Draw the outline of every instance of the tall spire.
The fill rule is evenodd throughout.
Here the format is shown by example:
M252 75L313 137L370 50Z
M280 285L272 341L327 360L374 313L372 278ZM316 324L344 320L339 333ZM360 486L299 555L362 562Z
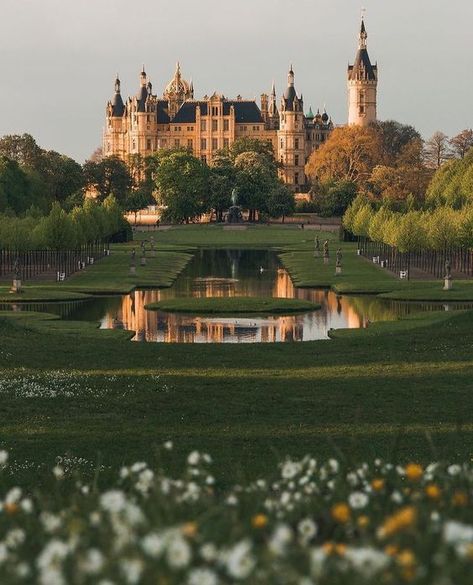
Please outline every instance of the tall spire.
M116 77L115 84L115 93L120 94L121 88L121 83L118 72Z
M289 87L293 87L294 85L295 75L294 77L294 72L292 64L291 63L290 69L288 75L288 85Z
M147 75L145 71L145 67L143 64L142 70L140 76L141 84L142 86L146 86L147 82Z
M359 39L359 48L362 49L366 49L367 47L367 40L368 36L367 34L363 16L362 15L360 32Z
M275 98L276 94L275 83L273 79L272 85L271 96L274 96Z

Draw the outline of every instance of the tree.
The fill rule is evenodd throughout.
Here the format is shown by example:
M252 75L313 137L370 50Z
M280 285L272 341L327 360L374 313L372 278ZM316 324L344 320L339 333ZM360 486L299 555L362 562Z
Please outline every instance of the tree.
M312 153L306 166L306 174L311 178L312 182L341 181L355 182L358 186L364 186L375 166L382 161L382 153L380 135L374 127L364 128L356 126L348 126L341 128L336 128L325 143L317 150Z
M329 217L334 216L341 217L357 195L357 187L354 182L346 181L331 181L324 183L318 183L313 186L311 192L314 211L324 217Z
M405 125L393 120L374 122L373 127L379 132L380 138L380 143L383 161L385 165L392 166L396 163L396 160L406 146L411 142L421 140L421 135L413 126Z
M22 170L17 162L2 155L0 158L0 211L4 211L9 208L16 213L21 213L27 210L32 205L31 196L31 186L26 173Z
M269 193L266 204L269 216L273 218L282 218L283 223L286 216L291 215L295 209L295 201L294 194L283 182L278 182Z
M467 153L473 146L473 129L465 129L457 135L450 140L450 147L457 157L463 159Z
M451 156L451 152L450 143L447 135L442 132L438 131L425 143L425 160L428 167L436 169L440 168Z
M78 243L77 231L71 217L62 209L58 202L54 202L52 206L50 214L42 219L37 226L35 230L35 237L44 247L54 250L67 250L75 248Z
M7 135L0 139L0 154L10 159L16 161L21 167L28 167L36 170L40 167L42 150L31 135L27 134L20 135Z
M243 137L234 141L230 148L229 154L231 159L235 162L239 155L250 152L258 154L265 159L267 164L276 172L277 166L274 154L273 146L271 142L247 137Z
M84 186L83 168L75 161L69 157L60 154L54 151L43 151L40 158L41 170L41 174L46 184L49 196L58 201L63 202L68 198L82 190Z
M220 151L214 157L212 163L209 169L209 184L210 196L209 203L210 207L215 213L217 221L223 221L223 212L231 206L231 195L236 183L236 171L233 165L233 162L228 152Z
M186 150L171 150L163 154L156 172L157 201L165 207L164 216L170 220L177 223L188 222L208 210L208 167Z
M132 178L127 166L122 160L115 156L103 158L100 162L88 161L84 165L83 170L85 187L95 190L99 201L104 201L112 192L120 204L124 203L132 187Z
M235 158L236 178L237 186L239 197L239 204L244 208L249 210L249 221L256 221L256 216L257 212L262 213L267 212L267 199L270 193L277 183L277 176L275 168L268 165L266 155L254 152L244 152Z

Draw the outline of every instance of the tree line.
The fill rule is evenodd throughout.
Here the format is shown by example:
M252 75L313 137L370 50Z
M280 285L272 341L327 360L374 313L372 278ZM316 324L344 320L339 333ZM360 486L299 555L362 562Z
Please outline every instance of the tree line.
M460 174L461 170L471 165L469 152L473 145L473 130L467 129L450 139L443 133L437 132L428 140L424 142L420 134L414 127L393 121L376 122L368 128L352 127L336 128L325 143L309 157L306 167L306 173L311 183L310 193L313 210L325 215L341 215L359 193L377 202L381 202L394 209L405 210L413 206L421 207L427 202L435 198L440 200L450 176L447 172ZM450 199L456 199L456 205L460 204L465 198L470 186L466 184L461 192L452 188ZM444 182L435 172L443 168Z
M0 215L0 249L17 250L74 250L88 244L107 241L118 233L129 231L129 226L123 218L123 211L113 196L109 196L101 203L89 200L67 212L57 201L53 203L48 214L44 215L38 214L33 207L21 217L12 217L8 215Z

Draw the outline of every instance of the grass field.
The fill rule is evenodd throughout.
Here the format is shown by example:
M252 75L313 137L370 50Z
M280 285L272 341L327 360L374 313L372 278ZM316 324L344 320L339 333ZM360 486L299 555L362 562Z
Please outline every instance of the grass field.
M238 314L242 313L275 314L287 315L292 313L312 311L320 308L320 305L307 301L296 299L255 297L213 297L207 298L180 298L170 299L148 304L145 308L149 310L158 310L170 312L209 314L222 314L227 313Z
M378 456L392 460L471 459L473 448L473 312L432 313L400 321L372 325L366 330L332 331L332 341L285 344L179 345L129 342L130 332L98 330L96 324L67 322L47 315L0 313L0 447L8 447L14 460L52 463L56 456L67 454L112 467L142 459L153 461L155 446L170 438L176 444L176 462L194 448L214 453L218 471L229 481L266 472L287 453L298 457L309 451L321 457L336 454L349 459L367 459ZM136 277L129 277L129 255L133 244L117 246L110 256L69 281L61 290L105 292L129 290L137 285L162 286L171 283L191 257L192 248L201 240L212 246L217 240L227 246L280 247L281 257L297 284L335 286L340 290L419 294L428 288L435 294L440 283L403 283L356 255L354 244L343 244L343 275L334 276L335 240L331 244L331 266L313 257L313 231L284 228L252 228L241 232L225 231L220 228L192 226L155 234L158 252L143 268L138 265ZM38 480L28 465L18 468L26 486Z

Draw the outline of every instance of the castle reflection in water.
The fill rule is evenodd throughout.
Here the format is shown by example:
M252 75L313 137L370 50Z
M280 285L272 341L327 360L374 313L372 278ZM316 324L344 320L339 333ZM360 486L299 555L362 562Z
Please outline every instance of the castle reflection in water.
M275 266L271 274L262 279L256 277L240 279L236 278L198 277L190 279L184 296L201 297L238 296L270 296L284 298L295 298L309 300L321 304L321 309L310 313L287 316L261 317L255 316L247 318L238 316L212 317L166 313L146 310L144 305L175 296L180 292L172 289L145 291L136 291L122 298L121 303L118 309L108 311L100 323L102 328L121 328L136 331L135 341L155 341L172 343L241 342L264 342L303 341L328 338L329 329L366 327L368 321L358 309L346 298L340 297L331 291L325 290L297 289L285 269ZM233 268L232 276L236 275Z

